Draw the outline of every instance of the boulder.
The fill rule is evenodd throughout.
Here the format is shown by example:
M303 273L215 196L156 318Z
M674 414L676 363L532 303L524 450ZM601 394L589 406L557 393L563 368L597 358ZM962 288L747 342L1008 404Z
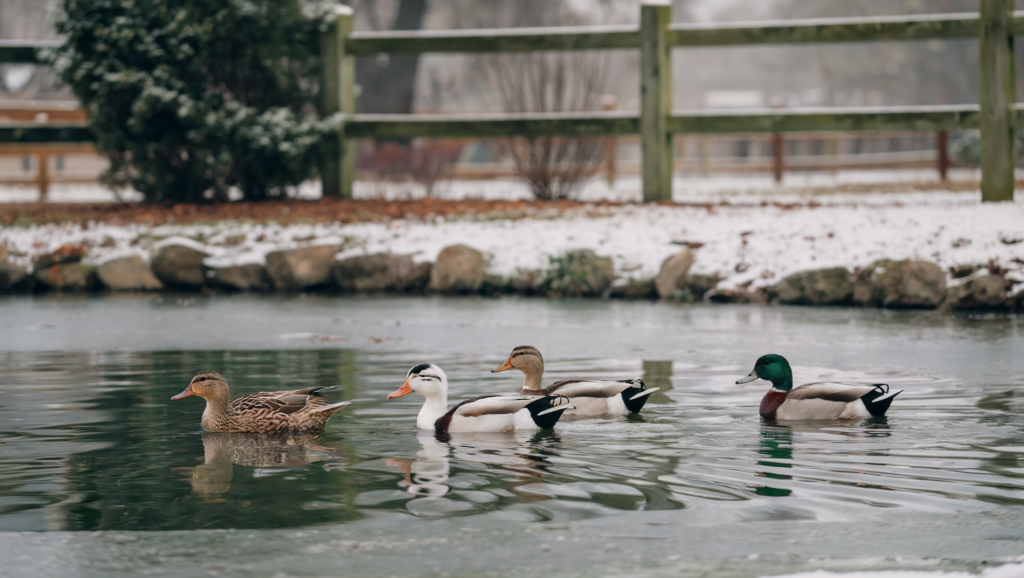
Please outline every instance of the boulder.
M55 251L37 258L33 264L33 271L42 270L56 264L69 263L73 263L81 261L88 249L85 245L68 243L62 246Z
M486 267L486 262L483 253L464 245L454 245L442 250L431 270L428 288L431 292L446 293L477 293L483 281Z
M142 258L137 255L133 255L105 261L96 268L96 275L100 283L105 287L113 291L152 291L162 289L163 285L153 274L149 267Z
M691 250L687 248L671 256L663 262L659 273L655 281L656 290L661 299L679 298L682 290L687 290L689 271L695 260Z
M959 286L952 287L947 291L942 305L942 309L955 310L1004 310L1010 308L1011 302L1007 295L1008 283L1004 278L998 275L990 274L971 278Z
M558 296L601 296L610 288L615 276L612 258L598 256L590 249L569 251L561 256L548 258L551 266L546 273L544 285L549 293Z
M22 281L26 279L27 273L26 268L9 262L5 260L0 260L0 292L9 292L15 289Z
M395 255L388 253L375 254L352 257L337 261L331 267L331 275L337 288L344 292L410 292L423 290L430 278L431 263L415 263L411 255Z
M694 301L698 301L702 300L705 294L715 288L720 279L718 275L694 274L688 276L686 287Z
M844 267L834 267L796 273L788 276L783 279L775 286L774 291L777 295L780 303L785 304L812 305L837 305L847 303L853 295L853 284L850 271Z
M764 289L751 291L745 288L730 289L719 289L709 290L706 296L706 300L711 303L722 304L768 304L768 292Z
M151 271L167 288L190 291L197 291L202 289L205 284L205 269L203 261L207 255L197 247L184 244L167 244L159 247L151 260Z
M33 277L37 284L48 290L60 292L78 292L95 288L97 284L96 276L94 267L83 265L78 262L71 262L53 265L33 272Z
M228 291L271 291L274 287L274 283L267 271L262 265L256 264L241 265L216 268L207 271L207 281L209 285Z
M1024 311L1024 288L1013 295L1009 300L1009 304L1012 310L1019 313Z
M657 288L657 283L655 279L639 279L629 278L626 282L620 285L613 286L609 296L612 298L632 300L651 299L651 300L658 299L660 295ZM674 298L685 301L690 299L689 291L681 290Z
M326 244L272 252L266 255L266 269L274 284L276 290L292 291L322 288L331 281L331 269L335 261L334 255L341 250L341 244Z
M857 304L890 308L935 308L944 300L946 286L946 274L938 265L925 261L905 260L901 261L879 260L858 273L855 280L853 300Z

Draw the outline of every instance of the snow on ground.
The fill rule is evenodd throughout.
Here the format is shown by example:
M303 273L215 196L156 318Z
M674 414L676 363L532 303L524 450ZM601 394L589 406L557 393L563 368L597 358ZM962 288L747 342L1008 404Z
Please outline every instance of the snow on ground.
M266 252L310 244L343 243L339 258L377 252L412 254L420 261L433 261L445 246L462 243L489 253L491 273L508 276L520 269L545 269L549 258L573 249L588 248L613 259L622 278L655 277L664 258L680 250L682 243L703 244L696 252L695 273L719 273L727 278L719 287L727 289L750 282L752 288L773 284L789 273L830 266L863 267L880 258L930 260L944 267L993 261L1014 272L1010 276L1024 276L1024 193L1018 192L1016 202L981 204L979 192L919 191L821 194L797 189L717 188L707 185L702 203L718 195L717 205L597 205L561 212L541 210L518 215L491 215L349 224L304 224L286 225L225 222L210 225L116 226L99 223L83 228L73 224L0 228L0 242L9 247L15 261L28 266L36 256L51 252L65 243L87 242L91 247L87 260L95 262L132 253L147 257L159 240L177 235L206 245L211 266L264 262Z

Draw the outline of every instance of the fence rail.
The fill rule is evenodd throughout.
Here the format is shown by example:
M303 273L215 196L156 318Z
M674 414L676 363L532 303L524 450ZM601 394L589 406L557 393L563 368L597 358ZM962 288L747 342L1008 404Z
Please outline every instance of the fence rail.
M1013 199L1013 131L1020 123L1024 105L1015 104L1012 43L1014 35L1024 35L1024 12L1013 12L1011 0L981 0L981 13L759 22L709 26L671 23L670 5L665 1L647 0L641 4L640 25L443 31L352 32L353 10L340 6L320 44L324 65L322 114L344 113L346 121L341 132L327 144L321 170L325 196L350 196L354 171L354 138L598 136L641 135L644 200L671 199L672 134L854 130L937 130L980 128L982 132L982 198L988 202ZM673 48L724 46L976 38L980 45L980 101L979 105L734 111L727 113L700 111L672 111L671 53ZM637 113L600 112L535 115L355 115L355 56L441 52L505 52L561 50L610 50L640 49L641 110ZM0 123L0 142L82 142L92 138L82 123L40 126ZM0 41L0 62L40 63L39 50L55 45L53 41Z

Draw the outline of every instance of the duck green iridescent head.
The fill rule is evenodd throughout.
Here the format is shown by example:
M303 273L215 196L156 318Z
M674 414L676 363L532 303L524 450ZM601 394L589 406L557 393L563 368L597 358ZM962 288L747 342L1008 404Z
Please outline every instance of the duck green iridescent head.
M753 371L747 376L738 380L737 384L747 383L755 380L759 378L770 381L775 389L783 391L790 391L793 385L792 372L788 361L780 355L776 354L768 354L759 358L756 363Z

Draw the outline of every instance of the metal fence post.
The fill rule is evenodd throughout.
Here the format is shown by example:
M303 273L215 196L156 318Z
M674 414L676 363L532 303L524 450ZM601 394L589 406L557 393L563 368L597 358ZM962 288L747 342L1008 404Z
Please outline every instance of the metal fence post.
M672 138L668 130L668 121L672 104L671 47L668 42L667 33L671 18L671 5L669 1L657 0L644 0L641 6L640 34L641 38L641 100L640 123L642 158L643 202L672 199Z
M322 80L321 93L321 115L326 116L340 112L346 115L354 114L354 57L345 54L345 41L352 31L353 10L346 6L338 6L326 32L321 35ZM351 198L355 164L354 141L345 138L344 124L340 132L327 138L324 143L320 168L323 197Z
M1013 3L1006 0L981 0L980 60L981 158L982 177L981 181L982 201L987 202L1013 200L1014 190L1014 115L1011 107L1015 100L1013 64L1013 39L1009 30L1009 18Z

